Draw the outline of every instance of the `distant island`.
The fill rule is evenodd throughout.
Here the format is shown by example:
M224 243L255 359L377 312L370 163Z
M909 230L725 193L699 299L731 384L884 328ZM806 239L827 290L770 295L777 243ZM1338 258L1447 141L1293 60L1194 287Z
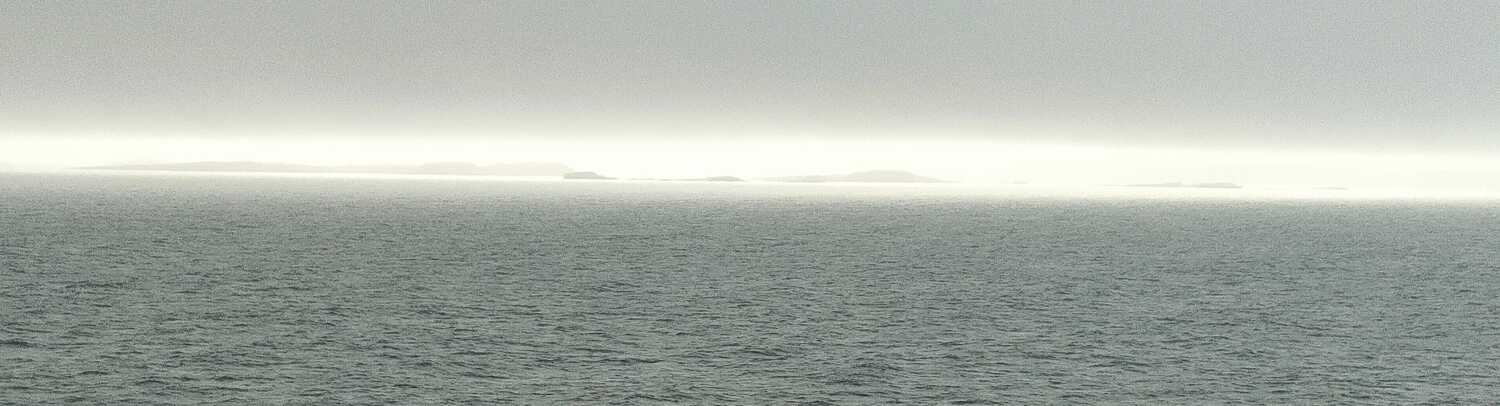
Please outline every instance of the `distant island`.
M744 179L732 176L711 176L713 177L695 178L646 178L632 179L635 180L655 181L678 182L744 182Z
M483 165L467 162L436 162L410 166L388 165L366 165L332 166L250 161L202 161L198 162L130 164L82 167L74 169L125 171L212 172L269 173L333 173L358 174L461 175L516 176L558 176L566 180L613 180L618 179L591 171L576 171L563 164L548 162L502 163ZM810 183L942 183L946 181L899 170L872 170L845 174L815 175L769 178L763 180L777 182ZM639 180L684 182L743 182L747 180L733 176L711 176L699 178L652 178Z
M328 166L242 161L207 161L186 163L140 164L85 167L78 169L106 170L204 172L302 173L345 173L390 174L453 175L524 176L555 176L573 171L568 166L557 163L541 162L501 163L489 165L481 165L465 162L440 162L411 166L381 165L347 166Z
M1124 185L1130 187L1153 188L1192 188L1215 189L1242 189L1241 185L1225 182L1219 182L1197 183L1190 184L1179 182L1169 182L1165 183L1137 184Z
M839 182L862 183L943 183L943 180L917 175L909 172L897 170L872 170L840 175L815 175L771 178L766 180L781 182L810 183L826 183Z
M562 175L562 179L573 180L613 180L616 178L604 176L598 173L589 171L582 171L578 172L569 172Z

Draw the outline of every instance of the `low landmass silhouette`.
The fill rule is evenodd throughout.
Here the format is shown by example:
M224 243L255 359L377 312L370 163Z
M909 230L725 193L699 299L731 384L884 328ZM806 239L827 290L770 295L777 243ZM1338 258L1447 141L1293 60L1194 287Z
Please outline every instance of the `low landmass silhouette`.
M1129 187L1158 188L1194 188L1217 189L1239 189L1243 187L1237 184L1226 182L1217 182L1197 183L1189 184L1181 182L1167 182L1165 183L1135 184L1125 185Z
M862 183L941 183L945 181L934 178L917 175L906 171L894 170L871 170L839 175L816 175L770 178L771 181L804 183L822 183L839 182Z
M713 177L695 178L646 178L634 179L636 180L657 181L680 182L744 182L744 179L732 176L711 176Z
M349 173L394 174L461 175L519 176L556 176L573 170L560 163L540 162L501 163L490 165L481 165L465 162L443 162L429 163L415 166L379 165L351 166L328 166L242 161L207 161L201 162L152 164L136 164L86 167L80 169L203 172L246 172L269 173Z
M562 175L563 179L572 180L613 180L616 178L604 176L598 173L589 171L581 171L577 172L569 172Z

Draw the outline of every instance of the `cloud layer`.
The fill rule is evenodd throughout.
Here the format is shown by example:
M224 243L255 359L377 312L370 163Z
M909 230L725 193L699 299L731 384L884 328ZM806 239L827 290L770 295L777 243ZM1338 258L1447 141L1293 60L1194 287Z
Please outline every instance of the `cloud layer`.
M1289 1L1151 2L919 1L723 2L565 1L427 2L372 0L284 2L81 2L11 1L0 12L0 98L0 131L38 135L129 134L253 137L262 134L590 137L769 137L812 134L829 138L965 137L1012 141L1058 141L1135 145L1495 148L1500 119L1500 17L1500 4L1488 1L1415 2Z

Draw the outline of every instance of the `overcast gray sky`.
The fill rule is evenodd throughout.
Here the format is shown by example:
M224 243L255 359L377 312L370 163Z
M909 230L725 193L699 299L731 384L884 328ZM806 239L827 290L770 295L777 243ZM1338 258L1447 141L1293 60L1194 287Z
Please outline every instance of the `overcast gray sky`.
M292 132L366 136L413 133L478 136L521 132L544 137L607 137L623 133L684 137L807 134L849 138L958 136L1002 140L1189 146L1427 147L1457 150L1500 149L1500 2L1490 1L773 1L188 1L7 1L0 6L0 131L55 136L119 133L212 137Z

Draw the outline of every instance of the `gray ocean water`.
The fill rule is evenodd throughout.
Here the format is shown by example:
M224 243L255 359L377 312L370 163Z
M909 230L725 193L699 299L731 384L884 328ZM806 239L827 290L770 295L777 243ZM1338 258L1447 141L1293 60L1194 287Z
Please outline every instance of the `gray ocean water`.
M0 404L1220 404L1489 404L1500 398L1500 205L1482 202L1188 199L1030 198L885 188L643 183L0 174Z

